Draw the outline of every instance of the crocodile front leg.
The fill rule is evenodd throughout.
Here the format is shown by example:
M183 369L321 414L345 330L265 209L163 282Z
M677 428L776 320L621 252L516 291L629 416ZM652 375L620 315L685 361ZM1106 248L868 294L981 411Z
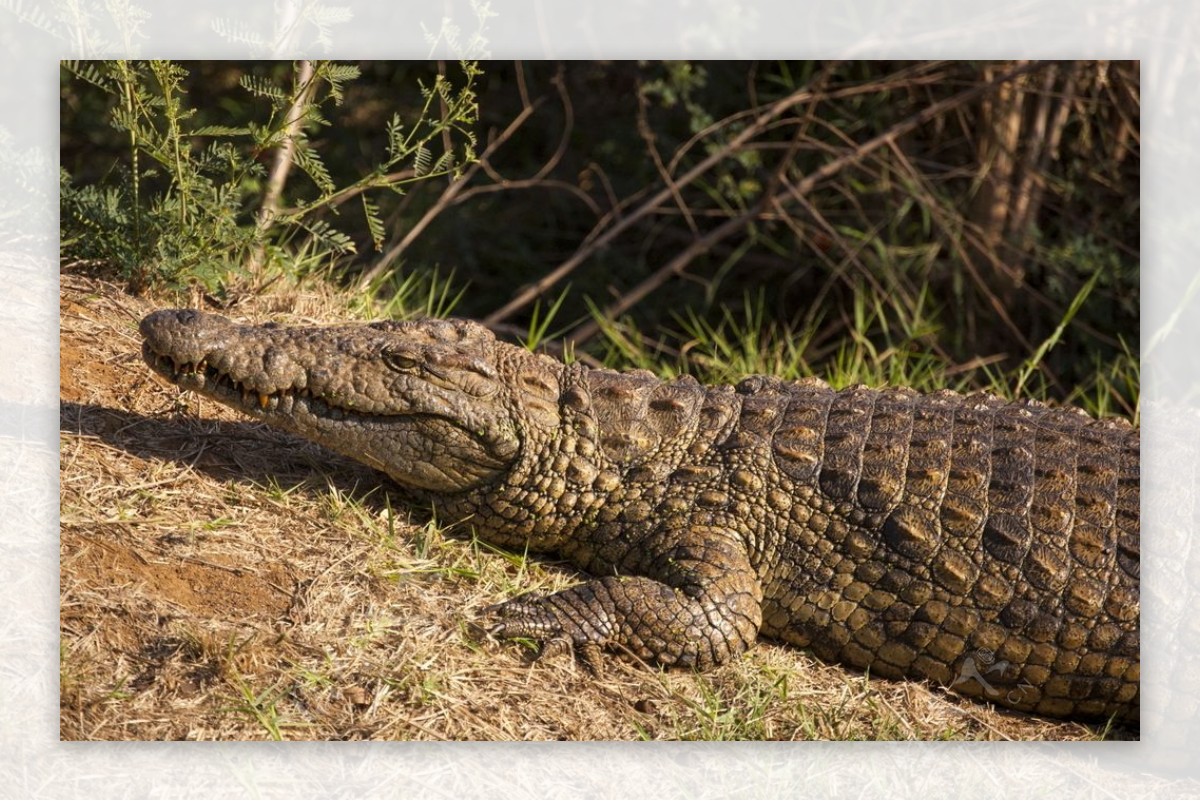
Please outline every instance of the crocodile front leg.
M547 596L527 594L490 608L486 614L495 620L488 631L500 638L528 637L541 641L543 655L569 649L589 658L600 649L626 651L639 658L665 665L692 667L702 670L724 663L754 644L761 622L762 589L740 540L731 532L700 526L682 532L677 530L654 538L656 547L634 549L643 556L618 567L638 575L616 575L593 580Z

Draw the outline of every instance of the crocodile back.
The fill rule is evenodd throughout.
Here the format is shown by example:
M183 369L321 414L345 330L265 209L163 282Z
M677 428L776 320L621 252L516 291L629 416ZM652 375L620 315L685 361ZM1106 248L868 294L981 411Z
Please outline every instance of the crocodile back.
M771 443L778 484L789 487L785 523L763 551L764 633L811 648L819 657L846 662L884 676L921 678L1012 707L1057 716L1136 718L1139 670L1139 433L1127 424L1095 420L1081 411L946 392L922 395L909 390L853 388L838 393L820 384L739 386L740 391L775 393L784 409Z

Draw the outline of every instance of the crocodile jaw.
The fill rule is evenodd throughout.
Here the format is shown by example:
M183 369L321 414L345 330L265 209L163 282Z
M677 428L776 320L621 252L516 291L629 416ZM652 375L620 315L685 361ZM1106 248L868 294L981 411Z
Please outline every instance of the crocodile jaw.
M426 384L415 376L394 374L377 356L388 344L404 336L392 329L367 326L301 329L238 326L222 317L179 309L152 313L142 321L143 357L155 372L184 389L195 391L273 426L287 430L384 471L404 486L420 491L447 493L471 489L505 472L518 455L521 443L512 419L498 399ZM411 325L414 336L420 333L419 323Z

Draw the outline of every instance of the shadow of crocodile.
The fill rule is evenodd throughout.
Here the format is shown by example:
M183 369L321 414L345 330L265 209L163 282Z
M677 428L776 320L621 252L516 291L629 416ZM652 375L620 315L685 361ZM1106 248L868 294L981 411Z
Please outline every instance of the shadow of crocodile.
M376 514L389 508L410 511L412 524L420 525L432 517L429 508L418 503L386 475L304 439L260 423L220 420L190 416L152 417L112 407L63 401L60 405L60 431L72 435L95 438L113 448L149 461L169 461L220 481L238 480L261 486L275 485L317 495L335 489Z

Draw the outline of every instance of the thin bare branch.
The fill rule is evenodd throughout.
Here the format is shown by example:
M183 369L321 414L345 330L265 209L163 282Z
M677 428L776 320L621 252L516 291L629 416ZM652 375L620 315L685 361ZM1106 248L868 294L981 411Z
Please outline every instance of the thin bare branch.
M672 196L672 187L667 187L656 193L635 212L618 220L609 229L541 279L520 292L508 303L484 319L485 324L492 325L503 321L538 297L547 289L555 284L640 219L644 218ZM728 144L701 161L681 177L677 184L689 184L759 133L762 127L792 107L810 96L808 89L801 89L778 101Z
M563 109L564 119L563 130L556 150L551 157L538 171L532 178L541 180L551 173L560 163L568 148L570 138L574 130L574 108L565 84L563 66L559 65L555 75L549 80L558 92Z
M417 175L412 167L382 175L378 180L354 184L336 192L321 201L320 205L335 208L364 192L377 188L382 188L392 184L403 183L411 180ZM302 214L312 209L315 203L308 206L297 206L278 209L275 215L282 217Z
M669 189L674 200L694 236L700 236L699 230L689 208L672 176L664 164L656 142L656 136L651 129L648 118L648 102L644 94L639 91L638 96L637 131L645 143L648 152L664 185Z
M973 100L980 95L992 91L1036 69L1038 65L1026 64L989 82L978 84L957 94L929 106L823 166L807 176L787 192L785 196L807 195L817 184L882 147L891 145L899 138L932 119ZM727 221L696 241L677 257L627 293L616 303L607 308L603 314L606 319L613 319L634 305L672 276L683 274L693 259L713 245L752 223L771 200L775 189L774 185L743 214ZM594 320L578 329L574 337L576 343L585 341L599 332L599 324ZM770 121L760 118L757 123L765 124ZM670 193L664 190L655 197ZM781 177L778 171L774 177Z
M296 91L286 119L283 142L275 154L257 221L257 233L260 243L251 254L247 268L250 275L257 275L261 270L265 256L265 245L260 241L271 226L276 216L281 196L293 162L297 138L301 132L305 110L309 104L315 87L313 63L308 60L300 60L296 66Z
M514 70L516 77L518 92L521 99L523 108L530 107L531 103L525 78L523 62L519 60L514 62Z
M715 244L743 229L757 218L769 199L764 195L740 215L728 220L694 241L677 257L621 297L619 301L606 308L602 314L605 319L614 319L623 313L671 278L682 274L696 257L707 251ZM584 343L600 331L600 324L594 319L578 327L570 338L577 344Z
M605 247L632 225L655 211L673 195L672 187L664 187L649 198L634 212L622 218L606 231L581 248L570 258L532 284L523 289L501 308L484 318L485 323L491 325L505 320L530 303L577 268L596 252ZM934 104L865 144L861 153L853 153L831 162L801 182L800 191L807 192L817 182L835 173L848 163L907 133L925 122L1038 68L1037 64L1028 64L992 81L976 85L943 101ZM865 84L829 93L818 93L808 88L799 89L774 103L734 138L699 162L676 181L676 187L688 184L762 133L764 128L795 105L815 97L840 97L877 91L883 86L894 84L894 79L887 84L879 83Z
M1047 152L1049 118L1053 92L1059 76L1059 70L1057 64L1051 64L1045 70L1027 135L1022 137L1025 145L1020 161L1012 208L1009 214L1008 230L1020 252L1024 252L1032 237L1031 222L1036 216L1039 205L1034 203L1033 186L1039 180L1043 154Z
M623 296L618 302L608 307L601 315L604 320L614 320L672 277L682 275L693 260L702 253L708 252L716 244L752 223L774 199L774 195L791 163L796 149L802 140L798 129L790 148L773 172L763 192L757 201L749 206L742 214L728 220L694 241L678 256ZM578 344L586 341L600 331L600 321L594 318L576 330L573 339Z
M865 94L872 94L892 88L900 82L910 85L937 84L945 79L943 70L945 62L920 63L909 70L902 70L883 81L875 81L842 88L827 92L822 89L826 82L824 73L802 90L809 95L801 100L839 100ZM773 106L749 108L735 113L713 123L695 134L678 148L668 165L668 169L672 174L677 170L679 162L696 144L723 128L774 107ZM929 75L918 74L931 69Z
M934 220L947 233L945 238L960 263L964 265L974 284L986 291L988 285L971 257L971 253L989 259L993 269L998 275L1012 269L995 256L995 251L987 246L983 233L978 226L960 216L949 214L940 202L933 201L924 203ZM993 293L984 291L993 312L1017 342L1028 350L1032 345L1010 314L1003 301ZM924 186L924 176L914 167L900 148L892 146L893 154L910 179L920 186ZM1036 293L1032 296L1039 300L1045 300ZM1015 280L1015 273L1008 273L1009 278Z
M583 202L597 217L603 213L598 203L587 192L575 185L565 181L530 178L517 180L505 180L499 183L476 186L461 192L453 199L453 205L460 204L476 196L504 191L541 188L554 189L568 192Z
M603 188L611 210L615 210L620 207L620 203L617 198L613 187L611 181L601 165L595 162L589 162L586 168L587 172L594 174L598 177Z

